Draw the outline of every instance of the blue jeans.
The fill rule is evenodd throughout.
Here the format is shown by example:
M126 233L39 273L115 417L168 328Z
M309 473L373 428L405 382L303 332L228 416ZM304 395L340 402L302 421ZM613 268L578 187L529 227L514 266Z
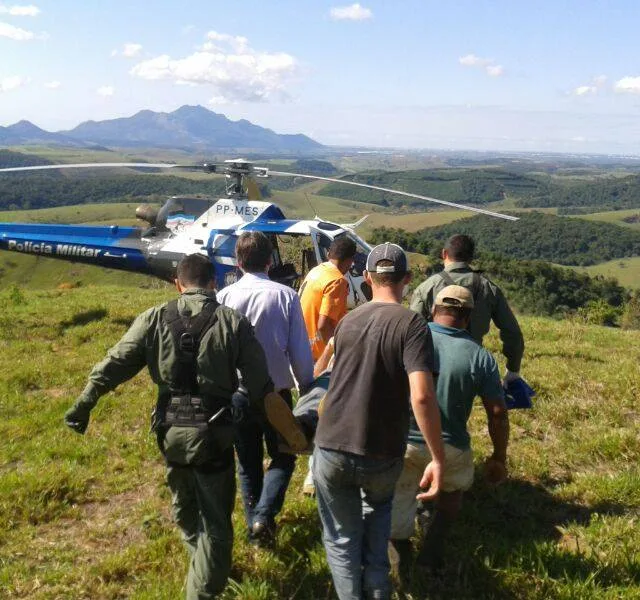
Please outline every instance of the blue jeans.
M283 506L285 494L294 470L296 456L278 451L278 435L271 426L256 415L247 414L243 420L236 425L236 439L235 444L238 461L238 473L247 524L250 533L254 522L263 522L272 528L275 524L274 519ZM266 472L263 467L264 449L265 444L271 460ZM283 389L280 394L291 407L291 392Z
M375 592L383 598L390 597L391 589L387 548L390 535L392 501L396 482L402 470L402 457L391 459L379 459L315 447L313 473L320 517L323 525L323 540L336 591L340 600L361 600L364 592L371 595Z

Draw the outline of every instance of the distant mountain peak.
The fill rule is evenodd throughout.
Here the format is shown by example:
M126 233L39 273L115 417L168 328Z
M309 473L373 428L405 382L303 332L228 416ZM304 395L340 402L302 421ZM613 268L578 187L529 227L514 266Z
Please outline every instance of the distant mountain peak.
M319 150L324 146L302 134L280 134L244 119L233 121L223 114L212 111L201 105L184 105L171 112L155 112L151 110L142 110L131 116L100 121L88 120L69 131L47 132L25 119L8 127L0 128L0 145L23 145L34 143L87 147L96 145L110 147L127 147L191 149L236 152L286 153L291 154L309 153Z
M303 134L283 135L245 120L232 121L223 114L212 111L201 105L184 105L169 113L142 110L130 117L99 121L89 121L82 123L70 131L60 132L76 140L114 147L153 147L207 150L236 150L248 152L289 153L306 153L320 150L323 146Z

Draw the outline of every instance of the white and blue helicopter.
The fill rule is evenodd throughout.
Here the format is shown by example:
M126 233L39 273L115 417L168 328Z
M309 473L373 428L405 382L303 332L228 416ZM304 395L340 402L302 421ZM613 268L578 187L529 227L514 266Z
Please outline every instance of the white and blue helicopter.
M517 217L410 193L341 179L270 170L242 159L232 159L223 163L189 166L161 163L89 163L0 168L0 173L51 169L128 167L158 169L185 168L225 175L227 197L216 199L177 196L169 198L159 210L149 205L141 205L135 215L149 225L145 228L134 227L7 223L0 223L0 250L5 250L97 265L109 268L148 274L169 281L173 280L177 263L184 255L198 253L206 255L215 266L218 290L236 281L240 274L235 256L235 241L244 231L261 231L270 238L274 247L270 278L296 288L306 270L327 259L327 252L333 240L341 236L348 236L356 242L357 252L353 267L346 275L349 285L349 305L353 307L370 299L370 290L364 280L363 273L370 246L354 232L366 217L352 224L335 224L316 217L310 220L287 219L277 204L261 200L256 178L275 176L315 179L368 188L416 198L509 220L517 220ZM311 238L309 249L301 249L302 273L298 273L293 262L283 262L277 240L287 236Z

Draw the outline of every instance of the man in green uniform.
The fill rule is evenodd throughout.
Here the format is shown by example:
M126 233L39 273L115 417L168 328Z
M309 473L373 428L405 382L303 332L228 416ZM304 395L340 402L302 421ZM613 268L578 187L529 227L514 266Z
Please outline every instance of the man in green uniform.
M176 286L181 294L178 300L154 307L140 314L122 338L92 370L86 387L74 405L65 415L65 423L78 433L84 433L88 425L90 412L101 396L135 375L146 365L158 389L158 400L154 421L160 449L167 462L167 481L172 493L173 514L190 554L190 564L186 586L188 600L202 600L216 597L224 589L230 569L233 534L231 519L235 497L235 480L233 446L234 429L231 417L231 397L238 386L238 370L253 403L285 438L293 449L300 449L306 442L287 405L273 390L264 354L248 320L232 309L219 305L215 297L213 265L203 255L189 255L182 259L177 268Z
M471 268L469 264L474 258L475 244L472 238L466 235L458 234L449 238L442 251L444 270L431 276L416 288L412 297L410 308L430 321L435 297L445 287L451 285L459 285L471 291L475 305L468 328L469 334L482 346L483 337L489 332L491 321L498 327L503 346L502 351L506 359L506 373L503 381L504 385L519 378L519 372L524 349L524 341L520 327L500 288L488 279Z

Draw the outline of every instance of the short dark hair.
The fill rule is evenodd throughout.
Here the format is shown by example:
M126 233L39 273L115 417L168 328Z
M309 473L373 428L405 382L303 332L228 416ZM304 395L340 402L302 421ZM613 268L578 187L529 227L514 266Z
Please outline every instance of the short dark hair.
M406 272L390 272L384 273L370 272L370 276L375 285L381 287L391 287L401 282L407 274ZM394 263L390 260L383 259L377 262L376 266L393 266Z
M177 279L183 287L190 287L205 288L211 281L215 281L215 270L213 265L207 257L201 254L192 254L183 257L177 265L176 274Z
M470 318L473 308L454 306L450 306L434 305L434 314L441 314L448 315L453 317L459 321L464 321Z
M235 247L236 257L238 264L243 271L253 273L260 272L264 272L271 259L273 248L269 239L263 232L244 232L239 236Z
M450 237L447 241L444 247L452 261L467 262L471 262L473 259L475 251L475 243L471 237L463 234L457 234Z
M335 238L330 245L328 253L328 258L331 259L341 261L354 258L357 250L355 241L343 234L342 236Z

